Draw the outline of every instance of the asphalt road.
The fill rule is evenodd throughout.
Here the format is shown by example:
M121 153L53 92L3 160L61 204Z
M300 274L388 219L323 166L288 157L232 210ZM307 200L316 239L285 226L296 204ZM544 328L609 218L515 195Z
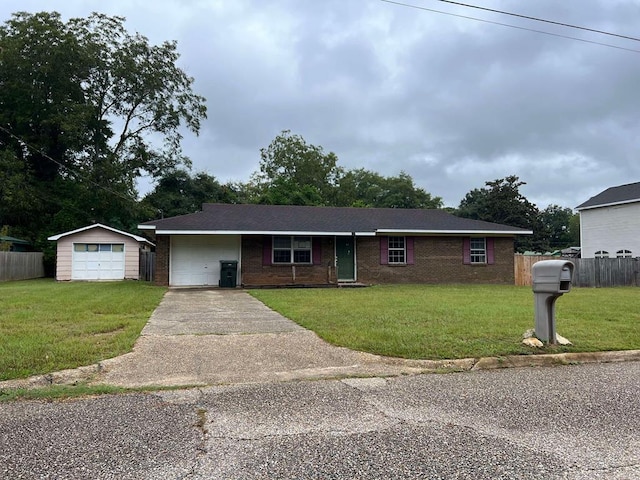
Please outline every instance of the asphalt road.
M476 371L449 374L220 386L198 389L108 396L52 402L34 401L0 404L0 479L395 479L414 478L437 479L640 479L640 362Z

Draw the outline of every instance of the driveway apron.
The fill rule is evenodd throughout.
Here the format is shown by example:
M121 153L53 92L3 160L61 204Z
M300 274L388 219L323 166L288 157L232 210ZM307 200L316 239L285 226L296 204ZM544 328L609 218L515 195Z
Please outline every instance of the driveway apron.
M341 377L356 375L389 375L415 372L416 368L392 364L377 356L330 345L322 340L313 332L305 329L269 308L242 290L169 290L144 328L132 352L101 362L99 374L93 383L131 387L144 386L188 386L262 382Z

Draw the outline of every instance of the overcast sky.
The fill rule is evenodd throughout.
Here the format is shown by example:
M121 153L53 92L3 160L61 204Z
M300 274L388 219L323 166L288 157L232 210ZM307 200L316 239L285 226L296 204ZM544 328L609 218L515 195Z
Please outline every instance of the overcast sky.
M65 19L97 12L127 17L126 29L146 35L153 43L177 39L181 67L195 79L195 91L207 98L208 116L198 137L186 134L183 147L197 171L205 171L221 181L246 181L258 167L260 148L268 145L280 131L287 129L337 155L343 168L365 168L388 176L407 171L421 188L443 198L446 206L457 206L466 193L488 181L514 174L527 183L520 191L541 209L552 203L572 208L608 187L640 181L640 42L448 4L438 0L403 0L421 9L372 0L1 0L0 16L4 22L14 11L59 11ZM629 36L640 36L640 0L461 0L466 3ZM524 30L530 29L577 38L581 41ZM606 43L618 49L589 42Z

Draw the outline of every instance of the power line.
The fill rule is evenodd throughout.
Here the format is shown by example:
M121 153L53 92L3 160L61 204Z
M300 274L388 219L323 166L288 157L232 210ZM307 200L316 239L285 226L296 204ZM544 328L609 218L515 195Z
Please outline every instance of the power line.
M450 0L437 0L441 2L452 4L501 14L541 22L587 31L601 34L640 42L640 38L633 37L614 33L590 28L551 20L504 11L490 8L467 4Z
M66 165L56 160L38 148L30 144L3 126L0 126L0 130L4 132L15 140L19 142L33 152L35 152L67 171L97 187L109 193L127 201L132 201L137 201L133 198L116 191L110 189L99 183L92 180L81 173Z
M560 34L524 27L493 21L443 11L415 5L400 2L391 0L379 0L382 2L404 7L426 11L481 22L506 27L525 31L568 39L578 41L585 43L598 45L607 47L631 52L636 53L640 53L640 50L628 48L596 41L583 39L567 35Z

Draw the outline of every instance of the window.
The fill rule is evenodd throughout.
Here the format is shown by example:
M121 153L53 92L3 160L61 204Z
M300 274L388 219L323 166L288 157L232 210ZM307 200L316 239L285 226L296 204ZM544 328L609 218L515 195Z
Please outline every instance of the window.
M472 264L483 264L487 263L487 259L486 238L470 238L470 258Z
M293 263L312 264L312 242L311 237L305 236L273 236L273 264Z
M609 252L600 250L601 251L596 251L594 255L595 258L609 258Z
M388 264L406 264L406 244L405 237L398 237L392 236L388 238Z
M78 243L74 243L74 251L77 252L124 252L124 244L94 244Z
M624 249L622 250L618 250L616 253L616 258L632 258L632 252L629 250Z

